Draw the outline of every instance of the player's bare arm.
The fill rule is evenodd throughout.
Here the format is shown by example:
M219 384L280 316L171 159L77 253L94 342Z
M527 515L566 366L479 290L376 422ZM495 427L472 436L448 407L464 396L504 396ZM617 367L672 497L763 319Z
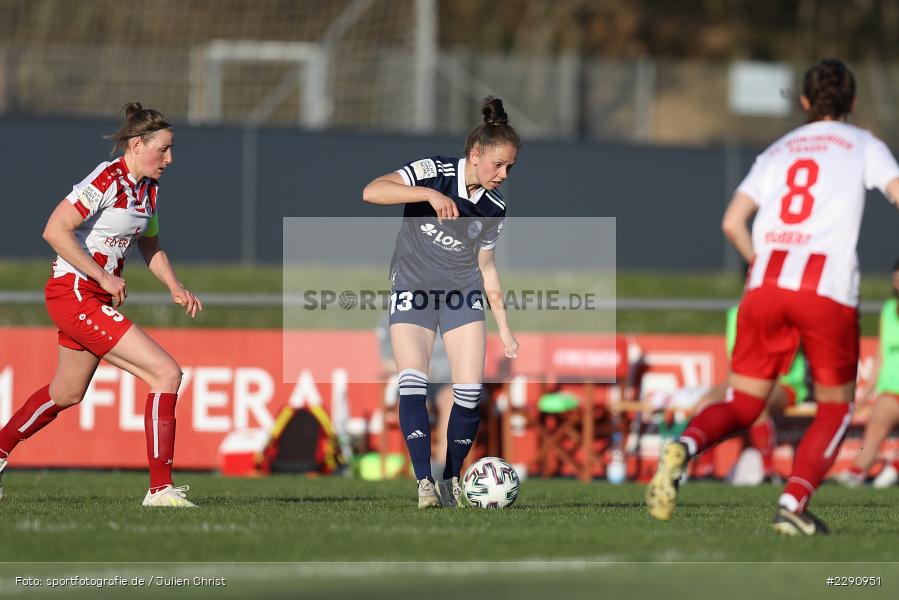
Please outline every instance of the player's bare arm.
M420 202L427 202L435 209L439 221L456 219L459 215L458 209L452 200L434 189L422 186L406 186L398 172L393 172L376 178L363 189L363 201L378 205L390 205Z
M888 184L886 189L888 198L899 210L899 178L895 178Z
M722 230L727 238L735 247L740 255L747 263L751 263L754 255L751 235L748 224L750 220L757 210L757 204L751 197L744 193L738 191L733 197L725 212L722 223Z
M483 277L485 294L489 302L504 346L505 354L508 358L516 358L518 352L519 344L508 325L503 299L502 287L495 261L495 251L491 249L481 249L478 253L478 263Z
M48 220L43 233L43 238L53 249L61 257L73 266L99 283L104 290L112 295L113 307L121 306L127 297L127 292L125 280L107 272L84 251L78 243L74 235L75 229L85 220L71 203L63 199L58 205Z
M158 236L141 237L138 242L138 246L149 269L170 291L174 302L179 305L184 307L187 314L193 318L196 316L197 312L203 309L202 302L179 281L169 260L166 253L160 245Z

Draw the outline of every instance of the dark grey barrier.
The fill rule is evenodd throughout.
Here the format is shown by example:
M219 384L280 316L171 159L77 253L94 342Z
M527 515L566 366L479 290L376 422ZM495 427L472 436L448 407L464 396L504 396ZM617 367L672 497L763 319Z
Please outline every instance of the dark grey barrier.
M283 216L371 216L400 215L399 207L372 207L361 202L361 188L374 177L397 168L406 161L433 154L458 155L463 139L431 136L419 137L334 131L310 132L293 129L262 129L250 134L236 127L180 127L176 131L175 163L161 182L159 211L164 245L178 262L233 262L249 257L258 262L275 263L281 260ZM754 159L755 149L653 147L611 142L572 143L528 141L503 191L511 216L617 216L618 268L661 269L718 269L736 264L719 230L720 218L732 189ZM0 257L52 257L40 235L47 217L61 198L109 154L110 144L100 136L113 130L113 119L89 120L8 117L0 119L0 138L5 142L0 163L0 186L5 212L0 240ZM899 214L877 192L870 195L859 246L863 271L887 272L899 253ZM559 243L550 239L534 241L537 245ZM244 198L255 200L248 211Z

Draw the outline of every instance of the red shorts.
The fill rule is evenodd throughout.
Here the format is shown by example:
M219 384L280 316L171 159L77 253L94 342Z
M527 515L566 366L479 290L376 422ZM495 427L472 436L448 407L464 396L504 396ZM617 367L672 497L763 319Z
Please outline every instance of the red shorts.
M78 278L73 274L66 275L49 279L45 287L46 304L49 315L59 329L58 339L61 346L75 350L87 350L100 358L112 349L132 325L132 321L111 307L111 296L91 280Z
M741 303L737 318L737 335L732 357L732 369L734 373L771 381L787 370L796 353L800 340L808 361L813 380L824 385L842 385L856 381L859 356L859 329L857 309L843 305L810 292L785 290L772 286L763 286L746 292Z

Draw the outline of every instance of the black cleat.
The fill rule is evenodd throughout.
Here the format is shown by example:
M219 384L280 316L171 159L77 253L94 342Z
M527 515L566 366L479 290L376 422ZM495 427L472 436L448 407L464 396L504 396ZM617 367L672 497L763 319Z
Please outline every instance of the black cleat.
M783 507L778 507L774 515L772 522L773 529L780 534L790 536L797 536L828 535L830 532L825 523L808 511L800 513L794 513Z

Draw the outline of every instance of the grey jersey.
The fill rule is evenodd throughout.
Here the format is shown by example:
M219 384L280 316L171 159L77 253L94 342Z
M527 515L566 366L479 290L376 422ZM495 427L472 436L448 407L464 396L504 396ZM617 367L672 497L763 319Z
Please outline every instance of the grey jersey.
M505 215L505 203L498 191L480 188L469 197L464 181L465 159L435 156L410 162L397 171L407 185L430 187L451 198L458 208L460 219L439 223L434 210L428 202L409 203L405 205L403 222L397 240L390 268L393 284L465 287L482 284L477 255L480 249L494 249L501 232Z

